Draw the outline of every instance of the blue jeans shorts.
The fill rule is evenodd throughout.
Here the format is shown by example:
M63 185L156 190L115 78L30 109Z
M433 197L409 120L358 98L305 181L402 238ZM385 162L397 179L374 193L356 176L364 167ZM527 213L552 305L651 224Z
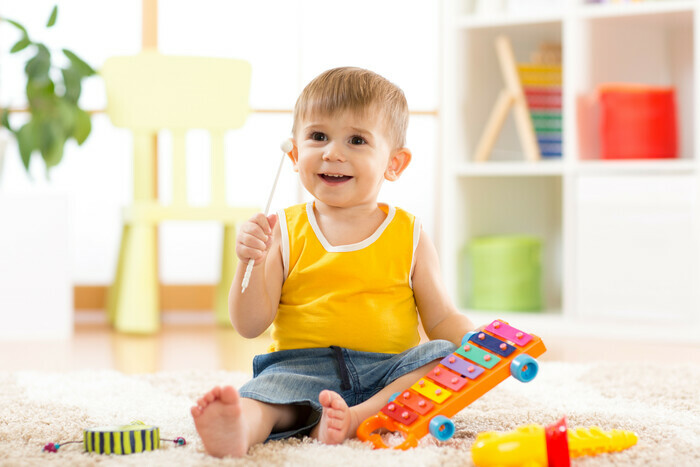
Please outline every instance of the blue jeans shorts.
M282 439L295 436L308 435L321 418L322 408L318 401L319 393L325 389L336 391L350 407L364 402L397 378L454 352L456 345L444 340L431 341L397 354L363 352L337 347L284 350L256 356L253 362L254 378L240 388L240 396L272 404L309 406L312 412L307 420L291 430L271 434L268 440Z

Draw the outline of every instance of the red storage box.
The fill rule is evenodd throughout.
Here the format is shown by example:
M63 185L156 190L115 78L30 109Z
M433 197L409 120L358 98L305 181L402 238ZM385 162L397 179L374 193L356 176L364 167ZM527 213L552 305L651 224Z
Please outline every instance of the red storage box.
M600 104L600 146L602 159L643 159L674 158L678 157L677 142L677 121L674 87L655 87L621 84L623 85L604 85L599 88Z

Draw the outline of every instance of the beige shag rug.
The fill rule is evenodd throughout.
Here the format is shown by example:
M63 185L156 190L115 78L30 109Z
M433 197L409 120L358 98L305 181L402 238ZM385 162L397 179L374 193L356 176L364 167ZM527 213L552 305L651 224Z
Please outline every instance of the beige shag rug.
M254 447L244 459L215 459L205 454L189 414L189 408L195 399L214 385L229 384L239 386L249 378L245 374L225 372L178 372L147 375L127 375L112 371L87 371L67 373L25 372L0 373L0 466L47 465L194 465L364 466L471 466L470 447L478 432L490 430L510 430L519 425L531 423L549 424L566 414L570 426L599 426L605 429L634 430L640 438L637 445L623 452L575 460L573 465L592 466L611 465L700 466L700 365L615 364L569 364L543 361L538 377L527 385L509 379L454 417L457 431L453 439L441 445L427 435L417 448L409 451L374 450L357 440L350 440L339 446L324 446L308 439L274 442ZM111 456L83 453L80 445L66 445L56 453L42 453L43 444L81 439L83 428L124 424L134 420L140 420L160 427L162 438L186 437L188 444L182 448L166 443L159 451L122 456Z

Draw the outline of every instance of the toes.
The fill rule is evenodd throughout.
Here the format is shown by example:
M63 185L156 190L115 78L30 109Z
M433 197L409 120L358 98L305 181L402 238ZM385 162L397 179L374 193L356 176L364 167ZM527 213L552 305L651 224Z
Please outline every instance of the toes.
M319 403L324 407L330 407L333 400L333 394L331 391L327 390L323 390L319 395Z
M347 409L347 405L343 399L339 395L336 397L332 399L331 406L332 408L338 410L342 410Z
M319 402L323 407L327 408L331 408L339 410L347 409L347 405L343 398L337 393L333 391L329 390L323 390L319 395Z
M202 409L198 406L192 406L190 412L191 410L191 415L196 418L197 417L199 417L202 413Z
M219 386L215 387L197 400L197 405L202 409L207 407L211 403L216 400L220 398L222 390Z
M211 391L206 394L205 393L204 399L209 403L210 403L219 398L221 391L220 387L216 387L211 390Z
M220 399L223 403L228 404L237 404L240 399L239 395L235 388L231 386L227 386L220 390Z

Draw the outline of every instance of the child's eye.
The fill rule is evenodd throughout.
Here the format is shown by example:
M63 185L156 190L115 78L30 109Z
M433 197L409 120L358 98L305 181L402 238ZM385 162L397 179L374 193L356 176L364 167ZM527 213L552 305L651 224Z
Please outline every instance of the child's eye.
M357 136L353 136L352 138L351 136L350 144L355 145L361 145L366 143L365 139L361 137Z
M324 133L320 132L312 132L310 136L311 139L315 141L325 141L327 140L327 136Z

